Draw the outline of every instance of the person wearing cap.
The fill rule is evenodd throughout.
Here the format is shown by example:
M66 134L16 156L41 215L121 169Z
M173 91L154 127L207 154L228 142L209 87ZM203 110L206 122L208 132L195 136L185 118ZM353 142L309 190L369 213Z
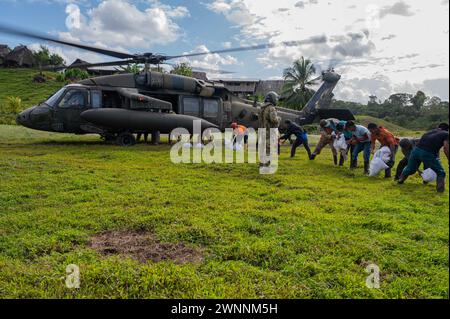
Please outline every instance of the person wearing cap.
M336 131L336 126L342 122L340 120L333 118L329 119L324 119L320 121L320 128L321 136L316 148L310 157L311 160L313 160L321 153L322 149L328 145L330 145L332 151L334 164L338 166L338 162L337 151L333 145L333 138L332 133Z
M439 159L439 152L442 147L448 160L449 156L449 125L446 123L441 123L438 128L425 133L421 138L411 153L406 167L403 171L398 181L399 184L403 184L409 176L415 173L418 169L420 164L423 162L425 168L430 168L437 174L437 192L441 193L445 191L445 181L446 173Z
M308 154L309 159L311 156L311 151L308 142L308 136L306 131L299 125L295 123L290 120L286 120L285 123L287 125L287 129L285 133L285 134L280 137L280 141L285 141L289 139L292 135L296 136L296 140L293 143L291 149L291 158L295 157L296 150L299 146L303 145Z
M391 174L392 168L395 164L395 157L398 150L399 139L395 137L392 133L385 128L374 123L368 124L368 128L371 134L371 154L375 153L376 144L377 140L381 145L381 147L388 147L391 153L389 161L387 163L388 167L385 171L385 178L391 178Z
M367 174L369 173L369 165L371 153L371 134L369 130L365 127L361 125L357 125L352 121L348 121L346 125L346 130L352 132L352 139L348 142L353 145L354 145L354 149L351 155L351 164L350 168L353 169L357 168L357 164L358 158L359 153L363 152L364 162L364 173Z
M238 123L234 122L231 125L232 130L233 128L233 141L234 141L238 144L244 143L244 145L247 145L248 143L248 128L243 125L239 125Z

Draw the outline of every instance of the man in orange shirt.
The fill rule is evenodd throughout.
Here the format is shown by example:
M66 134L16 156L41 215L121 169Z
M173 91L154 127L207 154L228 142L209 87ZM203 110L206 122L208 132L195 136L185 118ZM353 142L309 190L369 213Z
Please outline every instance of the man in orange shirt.
M385 128L374 123L369 123L368 128L371 133L371 149L372 155L375 151L376 145L376 141L378 140L382 147L388 147L391 152L391 158L387 164L389 167L385 172L385 178L391 178L391 171L395 163L395 157L398 150L399 143L399 139L397 138L390 132Z
M235 122L234 121L231 125L231 127L234 131L233 132L233 139L236 143L241 144L243 140L244 143L244 146L247 146L248 142L248 128Z

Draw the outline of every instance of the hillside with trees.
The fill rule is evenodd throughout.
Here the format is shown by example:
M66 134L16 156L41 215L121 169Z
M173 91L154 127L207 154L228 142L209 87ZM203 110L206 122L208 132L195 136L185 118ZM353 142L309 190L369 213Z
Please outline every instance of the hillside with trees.
M393 94L383 102L379 101L375 96L371 96L367 104L363 104L359 103L342 101L333 99L331 106L333 108L348 108L356 115L365 115L384 120L409 129L416 130L424 130L436 127L441 122L448 122L449 118L449 101L442 101L439 97L433 96L427 96L423 91L418 91L416 94L400 93Z
M449 116L449 101L442 101L439 97L433 96L428 96L420 90L414 94L404 93L397 93L393 94L383 102L379 100L376 96L368 96L368 101L366 104L332 99L330 108L343 108L350 109L356 116L366 116L383 120L411 130L425 130L436 127L440 122L448 122ZM284 70L283 77L285 84L282 91L281 98L281 105L288 108L299 110L303 108L315 92L313 88L318 82L316 75L316 70L311 60L302 58L294 62L292 66Z

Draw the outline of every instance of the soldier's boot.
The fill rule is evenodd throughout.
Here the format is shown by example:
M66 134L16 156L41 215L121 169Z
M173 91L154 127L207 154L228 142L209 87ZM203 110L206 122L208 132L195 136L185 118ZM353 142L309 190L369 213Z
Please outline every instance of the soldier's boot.
M341 153L339 161L339 165L341 168L344 164L345 160L343 156L342 155Z
M386 179L390 179L392 176L392 170L393 169L389 168L385 170L385 177Z
M437 177L437 186L436 188L438 193L443 193L445 190L445 177Z
M370 168L369 162L366 162L365 160L364 165L364 174L367 174L368 176L369 172L369 166Z
M402 184L406 181L408 177L402 174L401 174L397 182L399 183L397 184Z
M337 155L333 155L333 161L335 166L339 165L338 164L338 159Z

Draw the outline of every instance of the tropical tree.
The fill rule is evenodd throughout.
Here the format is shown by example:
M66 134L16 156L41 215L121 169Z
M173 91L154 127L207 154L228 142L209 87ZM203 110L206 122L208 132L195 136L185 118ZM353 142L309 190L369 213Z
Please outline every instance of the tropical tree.
M49 65L54 66L63 66L65 65L65 61L64 58L59 55L55 53L53 54L51 54L49 58Z
M293 66L284 70L283 75L285 83L282 90L282 97L284 101L284 106L295 109L302 109L314 94L316 92L310 88L317 83L318 79L314 77L316 70L311 60L302 57L293 63Z
M65 64L65 60L59 55L55 53L51 54L49 50L46 46L41 45L39 50L33 52L33 54L38 64L40 71L41 76L43 75L42 71L43 67L51 65L52 66L62 66Z
M41 45L39 50L34 52L34 56L38 64L41 76L42 74L43 76L42 69L43 67L48 65L49 63L50 57L50 53L48 48L42 45Z

